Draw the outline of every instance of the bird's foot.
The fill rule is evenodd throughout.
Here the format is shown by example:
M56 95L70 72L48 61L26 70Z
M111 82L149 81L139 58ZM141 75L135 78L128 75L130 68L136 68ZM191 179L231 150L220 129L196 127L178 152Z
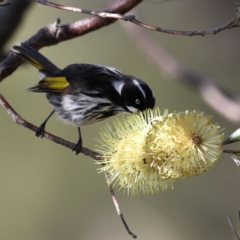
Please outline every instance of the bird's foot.
M39 137L43 138L45 131L45 124L41 124L37 130L35 134L38 138Z
M82 150L82 142L80 139L75 145L72 150L73 151L77 152L76 153L77 156Z

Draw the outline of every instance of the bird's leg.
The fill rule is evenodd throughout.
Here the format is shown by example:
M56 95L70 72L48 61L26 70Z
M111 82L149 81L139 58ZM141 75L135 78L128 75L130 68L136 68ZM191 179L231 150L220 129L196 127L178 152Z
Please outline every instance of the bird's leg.
M82 139L80 127L78 127L78 131L79 137L78 141L72 150L73 151L75 151L77 156L82 150Z
M53 110L43 123L40 125L35 134L38 138L40 136L42 138L44 134L45 130L45 126L50 117L54 114L55 111Z

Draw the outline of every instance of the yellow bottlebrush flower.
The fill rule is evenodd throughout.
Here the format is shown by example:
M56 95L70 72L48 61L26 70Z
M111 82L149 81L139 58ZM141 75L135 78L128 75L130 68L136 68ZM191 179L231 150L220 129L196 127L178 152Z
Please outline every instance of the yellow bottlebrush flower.
M217 160L222 152L221 148L222 144L223 134L220 134L220 125L212 123L212 118L201 112L195 111L189 111L169 114L166 109L161 116L159 109L155 109L135 114L115 120L113 127L107 126L101 131L97 151L102 154L103 161L100 162L103 166L100 171L108 171L110 178L110 183L118 184L122 187L133 193L143 192L146 193L159 191L159 188L166 189L175 179L180 178L197 175L209 169Z

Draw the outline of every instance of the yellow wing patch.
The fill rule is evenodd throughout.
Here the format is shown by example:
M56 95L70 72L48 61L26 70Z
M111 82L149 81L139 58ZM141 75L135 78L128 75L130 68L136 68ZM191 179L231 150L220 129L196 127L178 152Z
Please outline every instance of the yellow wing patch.
M60 92L66 87L70 84L69 83L64 76L54 76L50 77L47 77L40 81L37 86L39 90L51 91L52 92Z

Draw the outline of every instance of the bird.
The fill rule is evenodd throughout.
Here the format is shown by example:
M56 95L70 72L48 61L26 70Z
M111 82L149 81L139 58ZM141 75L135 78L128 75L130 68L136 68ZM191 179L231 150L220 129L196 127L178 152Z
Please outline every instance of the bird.
M47 98L53 109L49 115L38 128L36 132L36 137L43 137L45 130L46 123L55 112L59 119L69 124L75 125L78 130L78 141L72 149L78 155L82 149L82 139L80 127L96 123L122 112L132 113L145 110L149 108L154 108L155 104L155 97L153 92L147 83L134 76L125 74L115 68L100 65L81 63L77 63L69 65L63 69L60 69L43 55L26 43L22 43L19 45L15 45L11 51L15 55L19 57L30 64L38 70L40 74L40 81L35 86L28 88L29 91L34 92L45 93Z

